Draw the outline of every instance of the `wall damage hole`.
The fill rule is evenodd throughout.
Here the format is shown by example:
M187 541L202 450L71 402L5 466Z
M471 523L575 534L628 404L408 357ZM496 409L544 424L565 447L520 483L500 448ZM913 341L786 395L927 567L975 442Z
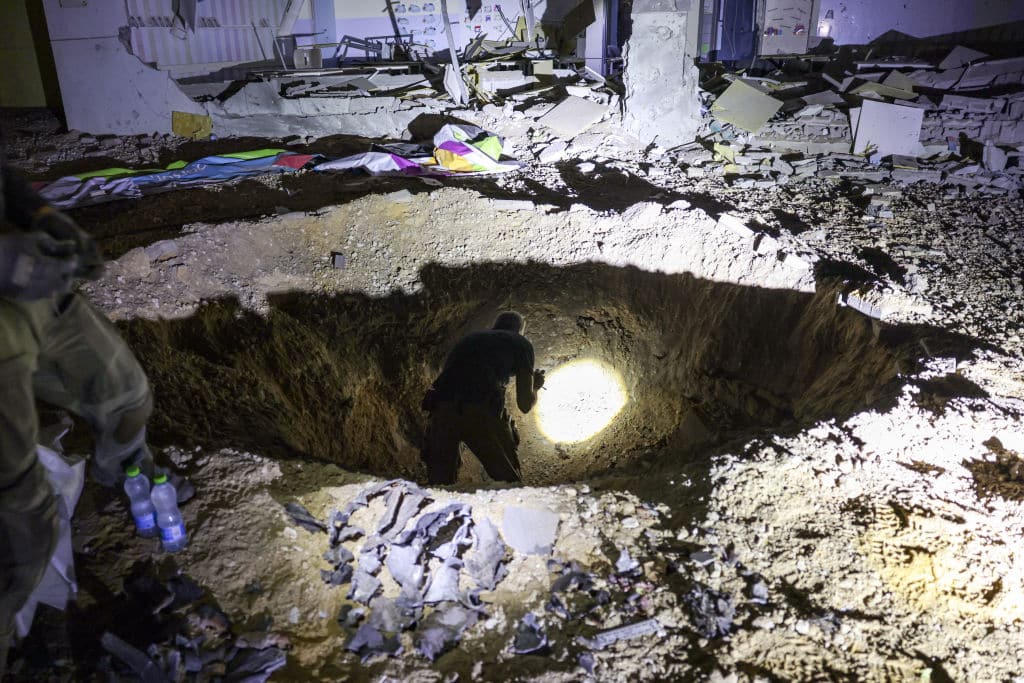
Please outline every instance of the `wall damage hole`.
M310 457L386 477L423 478L418 453L426 421L419 402L454 342L464 333L488 326L497 311L513 307L525 314L538 365L549 373L543 406L524 417L510 404L522 437L520 455L527 484L542 484L576 480L620 467L647 455L693 459L722 441L759 430L786 429L823 418L846 415L892 395L889 384L919 351L914 330L881 326L855 312L835 305L835 292L824 286L818 294L748 287L597 264L557 267L538 264L480 264L461 267L426 266L421 273L422 290L376 298L356 293L329 295L299 292L273 296L265 317L243 309L233 299L209 303L187 320L132 321L124 325L126 335L149 374L158 400L150 428L158 444L228 446L281 457ZM586 390L583 383L615 376L613 389ZM480 477L464 466L469 482Z

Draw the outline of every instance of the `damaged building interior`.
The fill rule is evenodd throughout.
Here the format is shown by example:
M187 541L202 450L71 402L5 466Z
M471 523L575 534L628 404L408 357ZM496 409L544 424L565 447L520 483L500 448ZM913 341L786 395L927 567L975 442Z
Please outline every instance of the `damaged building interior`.
M5 164L25 178L49 216L67 216L97 241L105 267L73 286L112 325L144 371L154 399L142 442L174 476L131 498L137 467L112 489L90 478L95 423L37 391L37 458L56 497L56 548L30 597L18 608L3 681L922 681L1024 681L1024 3L1011 0L166 0L4 0L0 100ZM454 483L431 484L422 452L441 414L428 393L458 341L517 310L530 343L536 406L523 413L522 372L510 380L505 417L512 415L522 481L503 481L463 443ZM176 493L188 544L169 545L160 491ZM0 522L12 502L0 471ZM24 428L0 414L0 430ZM12 533L0 550L18 556Z

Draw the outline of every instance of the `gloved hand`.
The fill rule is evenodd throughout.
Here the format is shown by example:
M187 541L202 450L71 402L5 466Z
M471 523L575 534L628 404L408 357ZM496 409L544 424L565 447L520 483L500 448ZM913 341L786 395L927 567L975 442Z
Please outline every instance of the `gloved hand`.
M37 211L33 216L31 230L43 232L59 242L70 242L74 244L75 252L78 258L78 269L74 274L76 278L91 280L97 279L102 272L104 261L101 253L93 237L83 230L67 215L49 206L45 206Z
M535 391L540 389L544 386L545 378L545 370L538 369L534 370L533 377L533 387Z
M49 297L55 294L70 292L78 269L77 246L69 241L58 241L44 232L0 234L0 296L20 301L30 301Z

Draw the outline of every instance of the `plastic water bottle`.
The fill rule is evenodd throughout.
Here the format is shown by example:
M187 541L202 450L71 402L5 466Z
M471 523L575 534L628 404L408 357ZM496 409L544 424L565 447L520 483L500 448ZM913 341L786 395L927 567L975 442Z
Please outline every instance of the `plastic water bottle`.
M153 537L158 533L158 529L155 516L155 509L150 496L150 483L147 477L141 473L138 466L130 466L126 472L126 478L124 484L124 489L130 500L131 512L138 534L143 537Z
M183 519L177 504L177 494L173 485L168 482L166 474L159 474L154 477L154 484L151 495L152 503L156 511L156 520L159 530L163 549L168 552L176 552L184 548L187 542L187 536Z

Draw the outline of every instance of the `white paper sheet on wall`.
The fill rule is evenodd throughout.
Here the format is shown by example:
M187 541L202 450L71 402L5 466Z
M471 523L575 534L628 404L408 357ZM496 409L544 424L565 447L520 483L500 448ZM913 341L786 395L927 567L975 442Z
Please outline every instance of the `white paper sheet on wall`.
M766 0L760 40L759 55L800 54L806 53L810 34L817 27L812 27L811 23L814 16L814 0Z

